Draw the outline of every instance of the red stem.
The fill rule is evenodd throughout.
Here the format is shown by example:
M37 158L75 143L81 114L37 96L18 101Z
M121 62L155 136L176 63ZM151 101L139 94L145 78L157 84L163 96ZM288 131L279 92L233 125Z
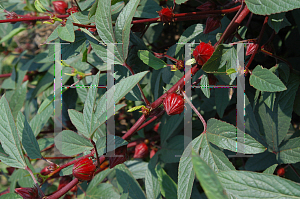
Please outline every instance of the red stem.
M247 75L249 71L248 69L252 62L254 58L261 46L260 42L261 43L262 36L264 32L266 25L267 25L269 16L266 16L264 20L264 22L258 38L258 45L256 45L256 47L252 55L251 55L250 59L247 64L245 68L245 75Z
M39 17L27 17L14 19L10 19L0 20L0 23L14 22L29 21L40 21L49 20L52 18L49 16L43 16ZM69 15L59 15L55 17L63 19L69 17Z
M73 180L61 189L50 196L46 197L48 199L57 199L64 195L66 193L76 185L80 182L79 181L77 178L74 178Z
M220 14L225 14L235 12L239 10L241 6L241 5L238 6L233 8L220 10L205 11L199 12L195 12L185 13L175 14L175 18L180 17L190 16L199 15L203 15Z

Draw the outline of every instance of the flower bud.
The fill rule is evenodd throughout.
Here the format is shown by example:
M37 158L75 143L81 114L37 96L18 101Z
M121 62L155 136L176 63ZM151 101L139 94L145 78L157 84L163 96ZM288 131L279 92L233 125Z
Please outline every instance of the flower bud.
M256 42L252 42L248 44L247 45L246 52L246 56L251 55L253 54L258 44L254 43Z
M148 147L145 143L141 142L143 143L138 144L135 148L135 152L133 158L137 159L138 158L142 158L146 157L149 152Z
M215 9L216 8L216 4L212 2L208 1L206 2L200 6L199 6L195 9L198 9L202 11L210 11Z
M182 113L184 109L184 100L182 96L178 94L174 93L169 93L165 99L164 99L163 103L165 110L168 115L174 115Z
M22 199L35 199L39 198L38 191L37 187L35 186L31 188L17 188L16 187L15 192L18 194L22 197L24 198Z
M92 160L88 158L85 158L80 160L75 163L72 170L73 176L77 178L82 181L87 181L91 180L93 176L96 169L96 166L94 165Z
M207 34L215 30L220 27L221 27L221 22L219 17L208 17L207 19L205 28L203 32L205 34Z
M66 12L66 10L68 7L67 3L63 1L56 1L52 2L52 3L54 7L55 12L59 13L60 14L65 14Z

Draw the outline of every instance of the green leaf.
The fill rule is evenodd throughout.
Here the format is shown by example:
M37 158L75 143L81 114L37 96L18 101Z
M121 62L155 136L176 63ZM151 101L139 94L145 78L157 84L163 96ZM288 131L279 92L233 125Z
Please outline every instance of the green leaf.
M16 118L18 113L22 108L25 100L26 98L27 87L28 81L25 81L21 86L16 89L9 102L9 106L12 107L11 109L13 117Z
M34 159L40 158L42 157L38 143L34 134L28 122L22 112L19 112L17 119L17 128L22 137L22 144L27 153L29 157L29 158Z
M178 173L178 188L177 193L178 191L178 198L183 199L190 199L191 194L194 180L195 176L195 173L193 169L192 158L191 153L192 155L192 149L198 152L202 143L203 139L203 134L200 135L194 139L192 141L186 148L183 153L180 159Z
M221 65L221 61L223 53L223 51L225 47L223 44L220 44L214 52L208 61L202 66L202 70L206 72L213 72L217 70L217 69L222 67L224 65Z
M101 186L101 182L114 170L108 168L108 169L102 171L93 178L91 182L89 182L89 185L86 191L88 196L91 192L93 192L93 189L97 189L100 184Z
M215 93L215 101L217 112L221 119L223 116L224 112L230 101L229 96L229 89L227 88L218 88Z
M184 137L183 135L179 135L169 139L168 141L163 144L161 150L158 151L161 160L166 163L172 163L179 162L180 158L175 156L178 156L182 154L184 149L184 142L183 144Z
M299 157L300 151L300 137L299 137L288 140L282 147L279 148L279 153L276 154L276 158L282 163L286 164L290 164L300 162L300 155Z
M85 199L91 199L108 198L119 199L120 197L120 196L115 190L114 186L111 184L106 183L102 183L97 186L97 188L92 189L86 192L86 194Z
M54 138L55 144L59 151L63 154L67 156L71 156L93 149L93 146L90 141L86 139L72 131L68 130L65 130L60 133Z
M4 42L10 39L19 33L27 29L23 27L19 27L14 29L10 32L8 33L10 34L5 35L0 41L0 43Z
M208 138L207 134L203 134L203 139L201 143L201 147L200 156L210 167L213 171L217 173L222 171L235 170L235 168L229 160L227 156L217 147L214 145L210 144Z
M90 9L88 16L89 19L93 16L95 15L97 9L98 1L99 0L95 0L95 1Z
M297 0L281 1L283 0L245 0L245 2L249 10L255 14L262 15L268 15L277 13L286 12L295 9L300 8L300 2Z
M221 182L227 193L231 194L235 198L263 198L280 198L284 198L289 199L296 198L300 198L300 185L296 183L278 176L267 174L259 173L244 171L227 171L218 173L218 177Z
M206 163L195 151L192 151L192 161L194 170L196 174L196 176L200 182L202 188L209 199L224 199L228 198L223 187L216 174Z
M98 33L100 37L105 44L111 43L115 43L115 41L113 31L111 15L111 0L101 0L97 2L99 3L98 4L96 12L95 22L97 30Z
M116 172L117 183L118 189L119 189L121 193L128 192L129 194L129 198L134 199L146 199L146 197L142 189L138 183L134 178L131 173L124 164L120 164L114 167Z
M180 5L181 4L186 2L188 0L175 0L175 3Z
M96 122L96 117L94 113L95 102L97 94L98 86L99 82L99 78L100 72L98 72L95 76L92 83L89 88L87 97L84 104L83 114L84 120L83 120L85 131L81 132L82 133L88 138L92 138L90 137L92 136L94 127L93 126Z
M6 194L5 194L1 196L0 195L0 199L20 199L24 198L19 195L15 193L8 193Z
M61 176L71 175L72 173L73 165L74 164L70 165L62 169L59 174Z
M169 199L177 199L177 185L173 180L164 170L160 165L157 165L155 169L155 170L157 174L160 187L161 191L161 194L165 197Z
M113 150L121 146L126 145L129 143L120 137L112 135L111 134L107 134L106 136L98 138L97 142L96 143L97 150L99 154L100 155L101 155L108 152ZM112 150L107 151L107 148L112 149ZM107 139L109 141L106 145L106 143ZM113 142L114 140L114 144ZM106 137L107 135L107 138Z
M106 118L107 110L111 108L116 104L134 87L148 72L149 71L145 71L145 72L138 73L121 80L120 82L115 85L104 94L97 103L96 105L95 114L97 117L98 122L94 129L97 129L100 125L106 121ZM108 118L112 115L107 115L107 119Z
M287 19L286 20L285 13L277 13L279 14L274 14L270 15L268 22L269 26L274 29L276 33L278 33L280 29L285 28L283 27L289 26L291 25Z
M38 12L42 12L42 13L47 11L47 10L40 1L41 0L35 0L34 5L36 9Z
M184 114L178 114L171 117L168 117L168 119L164 125L162 126L161 135L161 144L163 145L167 140L169 138L173 135L176 130L178 130L178 129L180 125L182 120L183 120Z
M23 169L27 166L22 152L21 145L19 137L11 111L8 103L5 97L5 95L3 95L0 100L0 138L2 146L8 156L4 154L0 154L0 158L3 163L9 166Z
M275 170L278 165L279 164L275 164L266 169L263 173L268 174L273 174Z
M250 85L257 89L261 91L272 92L278 92L283 91L287 89L285 86L277 76L273 73L267 69L263 68L259 65L255 67L255 68L252 72L252 73L250 77Z
M156 1L152 0L141 0L134 15L134 17L143 18L154 18L159 17L157 11L161 10L161 8Z
M79 132L79 133L84 135L85 130L84 125L84 118L83 113L77 111L73 109L68 109L69 116L73 125L74 125Z
M124 162L124 163L132 174L135 179L141 179L145 178L145 174L147 170L148 167L148 163L140 160L131 160Z
M158 159L158 157L157 152L150 160L148 164L147 170L145 176L145 187L148 199L161 199L160 188L159 182L158 181L158 177L155 171L156 164Z
M234 152L238 152L246 154L252 154L265 152L266 148L254 139L249 135L248 134L244 134L244 142L240 142L240 145L243 146L243 150L239 151L237 147L236 146L238 141L240 141L236 139L237 133L242 134L244 133L242 132L234 126L225 122L220 121L213 118L207 122L207 129L206 133L210 142L216 145L221 148L229 150Z
M138 53L139 58L147 65L155 69L156 70L158 70L167 66L167 64L162 60L154 56L153 54L146 50L139 50Z
M123 9L119 15L116 21L115 26L114 32L115 34L115 38L117 43L122 43L122 45L117 45L117 48L124 60L126 60L128 55L129 40L130 34L131 22L140 0L130 0Z
M65 26L61 26L61 24L57 30L58 34L58 35L61 39L69 42L74 42L75 40L75 36L73 24L71 20L69 19L68 19Z
M40 149L42 150L46 148L47 147L52 146L50 145L54 144L54 138L40 138L39 140L38 138L38 142L37 140Z
M208 98L210 98L210 93L209 82L208 77L206 73L204 73L202 77L200 82L201 88L202 91L204 95Z

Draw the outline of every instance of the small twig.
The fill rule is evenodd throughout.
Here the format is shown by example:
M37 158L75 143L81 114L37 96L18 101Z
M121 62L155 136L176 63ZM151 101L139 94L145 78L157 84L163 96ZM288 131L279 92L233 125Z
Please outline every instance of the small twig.
M185 99L187 102L195 112L198 116L200 120L201 120L204 127L204 129L202 133L206 133L207 125L206 121L205 120L201 114L200 114L196 108L192 103L188 97L185 93L186 92L182 91L180 92L184 95Z
M29 172L33 180L36 185L36 187L37 187L39 191L42 195L44 198L45 195L41 189L36 179L35 178L34 174L33 173L29 167L27 166L26 165L25 170L27 170Z

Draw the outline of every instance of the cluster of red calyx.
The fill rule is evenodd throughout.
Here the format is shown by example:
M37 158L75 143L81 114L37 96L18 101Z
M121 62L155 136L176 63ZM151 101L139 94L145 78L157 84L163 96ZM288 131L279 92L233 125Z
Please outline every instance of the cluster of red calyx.
M133 158L137 159L138 158L143 158L147 156L149 152L148 147L143 141L142 143L138 144L135 148L135 152Z
M38 192L38 190L36 186L35 186L31 188L17 188L16 187L15 192L18 194L22 197L24 198L22 199L36 199L40 198Z
M55 12L57 12L59 14L65 14L68 7L67 3L63 1L56 1L52 2L52 3L54 7Z
M94 165L92 160L88 158L85 158L80 160L75 163L72 170L73 176L82 181L88 181L92 179L94 175L95 169L96 171L96 166Z
M277 175L280 176L284 176L285 172L285 169L281 167L281 169L280 167L277 171Z
M115 155L118 156L122 155L122 157L109 157L109 167L112 168L119 164L121 164L127 160L127 146L125 145L120 147L119 146L116 150L115 148Z
M163 100L163 104L166 112L168 115L174 115L182 113L184 109L184 100L182 96L178 94L174 93L168 93L166 98Z
M165 23L166 22L172 22L172 20L174 16L173 9L171 8L165 7L167 8L163 8L159 11L158 12L159 16L160 16L159 20Z
M214 47L209 43L207 43L201 42L195 49L193 52L193 55L198 65L204 65L207 61L212 55L214 51Z
M78 7L76 6L69 8L67 11L68 14L72 14L78 12L79 12Z

